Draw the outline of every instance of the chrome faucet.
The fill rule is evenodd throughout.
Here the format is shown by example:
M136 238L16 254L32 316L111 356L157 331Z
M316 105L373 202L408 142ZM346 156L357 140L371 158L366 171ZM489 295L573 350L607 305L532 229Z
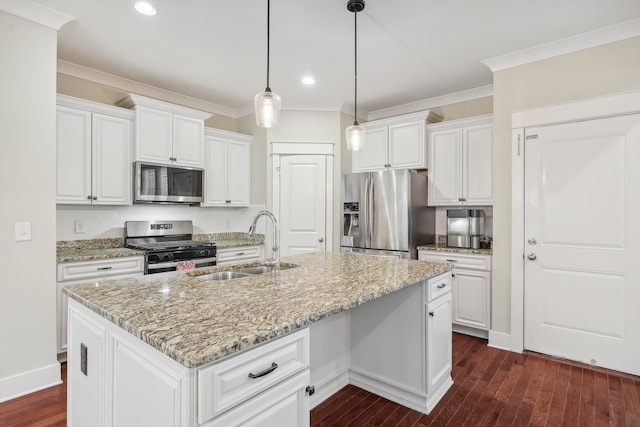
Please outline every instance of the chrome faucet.
M248 235L249 239L255 237L255 232L256 226L258 219L262 216L266 216L271 219L272 225L273 242L272 249L273 253L272 258L263 260L261 264L271 268L274 273L280 271L279 252L279 233L277 220L271 211L263 210L258 212L254 218L249 229Z

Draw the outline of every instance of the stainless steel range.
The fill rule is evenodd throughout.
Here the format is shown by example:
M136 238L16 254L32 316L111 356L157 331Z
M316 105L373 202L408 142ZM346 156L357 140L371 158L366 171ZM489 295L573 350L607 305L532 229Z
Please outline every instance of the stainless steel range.
M145 274L149 274L211 266L216 265L216 254L217 250L215 242L192 240L193 226L191 221L126 221L125 226L125 234L124 247L145 251Z

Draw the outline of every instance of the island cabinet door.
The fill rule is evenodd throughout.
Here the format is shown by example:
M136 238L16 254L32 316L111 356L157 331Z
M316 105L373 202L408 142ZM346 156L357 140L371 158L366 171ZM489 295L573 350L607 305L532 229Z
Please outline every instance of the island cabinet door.
M309 369L302 372L221 415L208 423L204 424L203 427L230 427L237 426L282 427L306 427L310 426L309 405L309 398L305 393L310 380Z
M114 331L111 342L112 352L112 376L113 386L111 408L111 423L114 427L126 426L178 427L187 425L188 411L183 403L188 392L186 386L187 379L186 370L169 360L164 358L145 347L139 342L133 342L118 331Z
M448 293L426 304L427 306L427 395L440 387L443 382L450 381L450 375L452 367L452 304L451 293Z
M106 369L106 353L107 331L105 327L70 307L68 314L70 338L68 349L68 411L67 415L68 427L105 426Z

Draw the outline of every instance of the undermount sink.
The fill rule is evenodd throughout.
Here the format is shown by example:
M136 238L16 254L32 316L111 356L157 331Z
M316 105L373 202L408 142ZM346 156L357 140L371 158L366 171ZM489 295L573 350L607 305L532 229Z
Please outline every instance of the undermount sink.
M262 274L272 272L272 267L258 265L248 267L240 268L236 270L221 271L197 276L198 279L205 281L216 281L227 280ZM285 270L296 267L296 265L284 263L280 265L280 270Z
M249 276L251 274L235 271L223 271L219 272L216 272L199 276L196 277L201 280L211 280L215 281L222 280L227 280Z

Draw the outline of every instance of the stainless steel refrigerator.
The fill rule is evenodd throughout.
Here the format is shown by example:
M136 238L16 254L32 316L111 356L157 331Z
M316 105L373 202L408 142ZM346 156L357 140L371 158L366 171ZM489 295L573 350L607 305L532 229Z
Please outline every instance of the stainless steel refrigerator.
M342 227L341 252L354 252L417 259L417 246L435 242L435 208L427 207L427 175L418 172L406 170L388 170L374 172L347 174L342 176Z

